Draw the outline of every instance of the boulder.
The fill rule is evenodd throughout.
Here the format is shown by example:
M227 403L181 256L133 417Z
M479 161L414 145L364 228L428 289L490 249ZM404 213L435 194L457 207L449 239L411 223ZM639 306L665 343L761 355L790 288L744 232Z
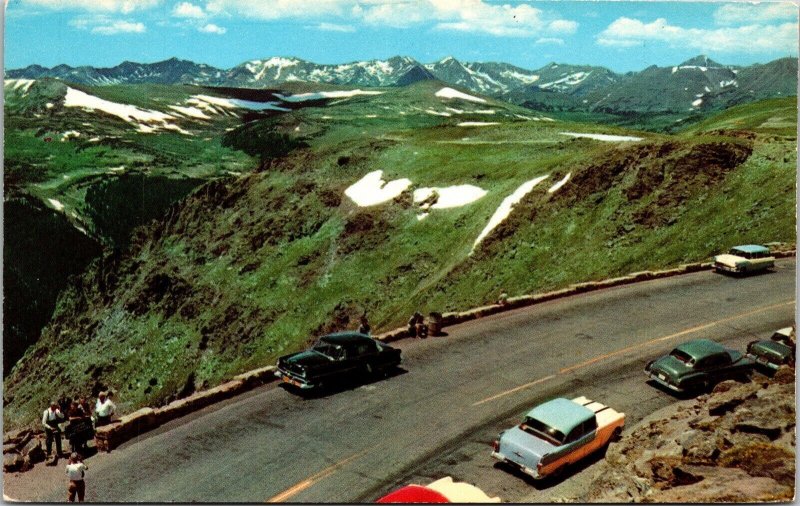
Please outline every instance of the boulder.
M3 454L9 453L13 453L17 452L17 445L14 441L9 443L3 445Z
M41 441L37 438L38 439L33 439L27 443L25 447L24 446L22 450L22 454L29 459L32 464L44 461L46 456L44 451L42 447Z
M746 383L741 385L708 397L707 405L709 414L713 416L719 416L731 411L748 399L756 397L757 392L763 387L757 383Z
M18 453L7 453L3 455L4 465L4 472L13 472L18 471L22 467L24 460L23 456Z
M705 432L693 430L682 435L679 443L683 449L683 454L684 462L692 464L714 464L720 453L720 444L717 432Z
M752 476L768 477L784 485L793 486L795 474L795 457L794 453L784 448L771 443L753 442L749 444L741 444L734 447L720 455L719 462L720 466L740 468Z
M783 365L776 372L772 378L772 382L780 384L788 384L795 385L795 368Z
M793 488L781 485L771 478L761 477L753 477L739 469L702 466L686 466L681 468L683 472L702 479L694 483L665 490L657 491L647 498L647 502L670 503L709 503L728 502L751 503L758 502L791 501L794 494Z
M3 443L5 445L14 442L19 442L23 440L27 441L33 434L31 429L21 429L9 432L4 434L4 438Z
M33 462L31 460L28 455L24 455L26 456L23 456L23 462L19 470L21 472L25 472L31 470L34 466Z

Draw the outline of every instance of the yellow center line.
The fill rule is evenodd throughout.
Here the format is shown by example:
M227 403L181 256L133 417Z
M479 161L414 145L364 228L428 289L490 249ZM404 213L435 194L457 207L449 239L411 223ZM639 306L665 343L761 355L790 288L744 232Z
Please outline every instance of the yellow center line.
M476 402L471 405L474 407L492 401L554 378L560 374L564 374L596 363L609 358L640 348L647 347L659 342L668 340L696 332L737 319L751 316L755 314L795 303L794 298L792 300L763 307L747 312L705 324L689 328L679 332L665 336L660 337L611 352L596 357L574 365L560 369L558 373L550 375L514 388L501 392L492 396Z
M283 502L297 494L309 488L319 481L327 477L343 466L359 457L364 455L369 450L364 450L332 465L304 480L264 502L273 503Z
M531 382L497 394L492 396L476 402L471 405L474 407L496 399L516 392L535 385L549 380L557 376L554 374Z

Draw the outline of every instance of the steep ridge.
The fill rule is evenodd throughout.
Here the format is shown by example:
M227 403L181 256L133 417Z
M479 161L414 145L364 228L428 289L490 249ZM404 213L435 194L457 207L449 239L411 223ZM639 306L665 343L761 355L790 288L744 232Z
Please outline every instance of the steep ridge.
M507 106L426 80L405 88L307 107L256 121L228 132L232 148L255 135L304 136L304 142L259 167L261 171L209 181L168 210L164 218L136 231L128 249L104 255L62 293L53 318L40 339L10 373L6 382L4 420L10 427L29 423L48 397L114 388L123 410L166 402L302 347L323 332L349 328L365 310L376 329L400 325L414 310L442 312L492 301L502 287L511 295L546 290L570 283L701 259L739 242L794 241L793 196L796 157L794 136L769 134L730 135L709 124L710 134L683 136L655 136L528 117ZM376 204L363 208L352 195L357 183L381 197ZM505 205L510 213L480 242L477 238ZM447 201L455 188L470 188L470 196ZM504 204L515 195L519 203Z

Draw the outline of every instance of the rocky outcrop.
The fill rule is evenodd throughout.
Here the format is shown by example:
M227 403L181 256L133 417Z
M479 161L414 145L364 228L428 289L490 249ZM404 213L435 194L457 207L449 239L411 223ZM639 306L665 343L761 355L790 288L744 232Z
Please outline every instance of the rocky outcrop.
M42 447L42 443L41 434L35 434L34 431L27 429L4 434L3 454L4 468L4 472L13 472L26 471L32 468L34 464L45 460L45 453Z
M790 501L794 496L795 456L795 407L794 370L784 369L769 380L761 376L751 383L740 384L733 381L720 382L711 394L665 408L642 422L618 443L611 446L595 478L579 502L656 502L677 503Z

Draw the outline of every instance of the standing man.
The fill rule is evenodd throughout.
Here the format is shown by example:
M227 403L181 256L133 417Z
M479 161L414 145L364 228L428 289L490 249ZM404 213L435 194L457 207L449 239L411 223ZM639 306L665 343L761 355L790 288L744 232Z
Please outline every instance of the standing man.
M98 399L95 407L96 423L96 427L107 425L111 422L111 418L115 411L115 405L107 396L106 392L100 392L98 395Z
M65 417L59 408L57 402L53 401L48 409L44 411L42 421L46 435L46 450L48 458L51 453L53 440L55 440L56 450L56 458L62 455L61 430L59 424L65 421Z
M368 322L366 312L360 317L360 325L358 329L359 333L367 335L371 335L371 328Z
M75 502L76 494L79 502L83 502L85 495L85 472L88 468L77 453L73 452L69 458L69 462L66 467L66 474L69 480L68 489L68 502Z

